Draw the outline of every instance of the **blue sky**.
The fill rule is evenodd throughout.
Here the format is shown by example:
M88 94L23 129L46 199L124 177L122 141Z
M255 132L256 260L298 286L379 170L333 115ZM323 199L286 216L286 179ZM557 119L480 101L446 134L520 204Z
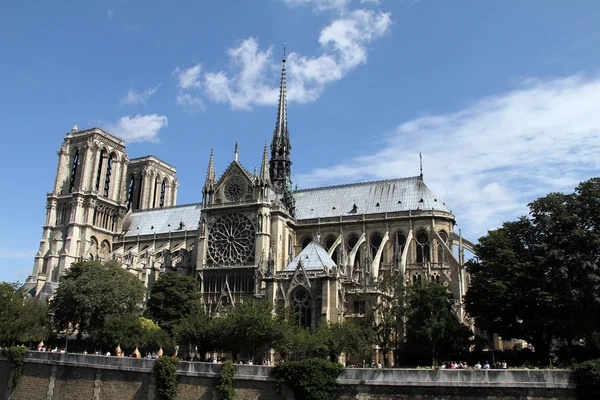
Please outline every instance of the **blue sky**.
M4 148L5 171L0 206L0 280L24 280L31 271L45 213L45 193L52 190L59 148L65 133L77 122L81 129L97 125L126 139L130 158L153 154L176 166L180 183L177 203L199 202L210 148L214 147L218 174L232 160L234 143L240 142L240 161L250 170L259 165L264 141L271 137L276 115L276 93L283 43L287 41L289 88L288 114L293 148L293 180L302 187L418 175L418 152L423 151L426 184L453 209L462 232L474 241L488 230L525 212L527 202L551 191L571 190L580 181L600 174L600 23L600 1L516 1L348 0L164 1L102 0L48 2L4 0L0 8L0 125Z

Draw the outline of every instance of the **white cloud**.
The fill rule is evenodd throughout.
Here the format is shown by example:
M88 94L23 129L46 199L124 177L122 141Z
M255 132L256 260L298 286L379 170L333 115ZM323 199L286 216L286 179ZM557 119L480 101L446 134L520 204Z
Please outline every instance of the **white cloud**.
M515 90L482 99L456 112L425 116L404 122L386 136L380 150L338 165L324 167L296 177L303 187L368 179L381 179L418 174L419 151L423 150L425 182L453 211L466 234L474 240L507 220L513 219L527 212L526 204L532 200L553 191L572 191L578 182L600 174L600 111L600 77L591 78L579 75L550 80L530 80Z
M289 6L293 7L309 5L312 5L315 12L325 11L329 10L333 10L342 11L350 4L351 0L281 0Z
M138 92L134 90L130 89L128 92L121 100L122 103L132 105L145 104L153 94L157 91L161 84L157 84L155 87L147 89L142 92Z
M192 67L182 70L178 67L173 71L172 75L176 76L178 80L178 87L181 89L190 89L200 87L200 81L201 65L197 64Z
M112 18L115 12L115 9L113 8L108 8L107 11L107 16L109 19Z
M387 33L391 24L391 14L369 10L354 10L337 18L322 30L319 38L322 54L311 57L303 56L292 51L287 58L288 80L288 100L303 103L314 101L319 97L327 84L339 80L352 70L367 61L367 45ZM272 83L276 82L275 75L280 68L280 63L273 60L272 47L261 51L256 38L250 37L241 42L240 46L227 50L235 73L217 72L204 73L203 87L211 101L229 103L233 109L250 109L255 105L275 104L278 99L278 87Z
M129 143L138 142L145 142L158 143L159 141L158 135L161 129L168 126L168 117L155 114L143 115L139 114L135 116L123 116L115 123L109 124L108 131L120 138Z
M381 4L381 0L360 0L361 5L362 4L366 4L377 5Z
M176 103L179 105L185 106L189 106L194 108L204 110L204 105L202 101L199 97L196 97L189 93L181 93L177 95L176 99Z

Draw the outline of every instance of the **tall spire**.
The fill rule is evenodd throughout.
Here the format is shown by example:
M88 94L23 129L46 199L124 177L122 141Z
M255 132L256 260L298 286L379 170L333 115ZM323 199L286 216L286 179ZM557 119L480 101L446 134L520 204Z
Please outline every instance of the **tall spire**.
M291 166L290 152L291 148L287 123L286 83L286 50L284 45L284 50L282 60L282 66L278 110L276 124L271 145L271 156L269 172L271 181L276 192L283 193L286 189L286 185L290 184Z
M235 143L234 157L234 161L238 161L238 142Z
M420 180L423 181L423 167L422 154L420 151L419 155L420 159Z
M267 141L265 141L265 142L263 156L260 171L260 179L264 182L270 181L269 170L268 146Z

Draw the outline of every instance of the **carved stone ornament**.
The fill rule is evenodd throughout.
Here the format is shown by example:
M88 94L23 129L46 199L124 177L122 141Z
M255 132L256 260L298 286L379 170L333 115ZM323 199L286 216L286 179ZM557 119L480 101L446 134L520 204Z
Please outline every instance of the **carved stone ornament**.
M208 254L210 259L214 264L223 265L240 265L249 263L254 261L255 243L255 228L250 218L240 213L224 215L216 219L211 225L208 237Z
M230 177L226 182L223 191L225 198L230 201L239 201L245 193L245 183L241 178L237 177Z

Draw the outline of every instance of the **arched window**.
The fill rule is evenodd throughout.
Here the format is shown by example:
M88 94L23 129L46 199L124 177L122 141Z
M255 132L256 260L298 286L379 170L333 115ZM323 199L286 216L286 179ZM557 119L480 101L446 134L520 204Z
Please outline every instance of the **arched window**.
M69 189L70 194L73 190L75 186L75 182L77 173L79 158L79 152L77 149L76 151L73 158L71 173Z
M303 249L309 245L311 243L312 239L310 236L303 239L301 248Z
M351 252L354 248L358 242L359 238L357 234L352 234L348 237L347 244L349 252ZM360 265L360 261L361 257L360 249L358 249L356 253L353 266L351 266L354 270L358 269Z
M134 210L136 210L140 209L142 193L141 194L142 180L143 178L141 174L139 174L138 179L137 177L138 183L135 189L136 189L135 196L135 205Z
M430 254L429 239L427 233L422 231L417 234L416 239L416 262L419 263L430 262Z
M153 194L154 192L152 208L156 208L156 200L157 196L156 196L159 186L159 177L157 176L156 175L154 189Z
M370 240L371 259L372 261L375 257L377 253L382 242L382 236L378 233L376 232L371 235Z
M440 282L440 277L439 273L436 272L431 275L431 281L439 284Z
M167 179L163 180L161 185L160 204L159 206L160 208L164 207L165 203L165 198L166 184L166 180Z
M105 179L104 192L104 196L107 197L109 196L109 190L110 186L112 169L113 161L113 154L111 154L108 158Z
M299 287L293 292L292 297L292 307L298 319L299 325L305 327L310 327L312 320L312 310L310 298L309 294L305 288Z
M420 274L419 273L415 273L413 276L412 281L413 279L413 285L421 284L422 282L422 278Z
M102 176L104 160L107 156L107 154L106 150L102 150L100 154L100 157L98 165L96 182L95 185L95 191L99 191L102 178Z
M325 247L328 252L337 240L335 236L331 235L326 238L325 243ZM339 261L338 260L338 249L336 248L332 255L332 258L336 264L337 265Z
M437 256L438 258L437 262L440 263L445 263L445 254L446 254L443 243L447 245L448 241L448 237L446 233L442 230L439 234L442 243L438 243L437 250L438 248L438 252Z
M292 236L290 235L288 235L288 262L292 262L291 261L294 256L294 252Z
M406 237L402 232L398 232L395 234L394 243L394 258L395 262L400 262L403 254L406 243Z
M127 199L127 210L131 209L133 203L135 191L135 177L136 176L132 175L129 180L128 190Z

